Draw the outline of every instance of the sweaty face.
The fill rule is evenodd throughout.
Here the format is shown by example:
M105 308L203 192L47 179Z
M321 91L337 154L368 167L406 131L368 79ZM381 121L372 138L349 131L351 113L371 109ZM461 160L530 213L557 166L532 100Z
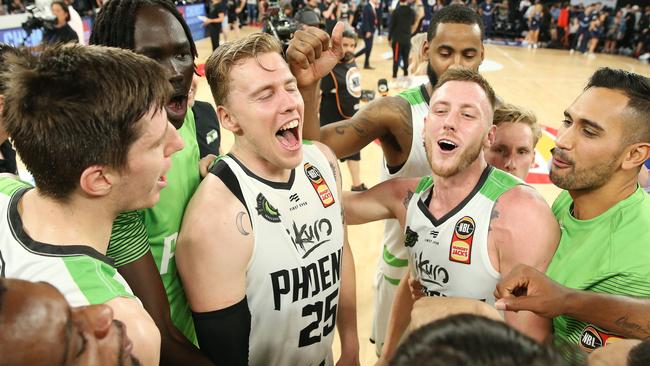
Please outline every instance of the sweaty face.
M145 6L139 9L136 16L134 38L134 51L155 60L167 70L170 82L174 89L172 97L166 108L168 118L177 129L181 127L187 111L188 94L192 80L194 65L194 61L189 41L179 21L168 11L160 7Z
M178 132L168 120L164 109L158 110L153 108L138 122L140 129L140 135L130 148L128 154L127 168L121 175L119 191L124 193L121 198L124 210L131 210L151 207L157 203L160 197L160 192L167 184L165 175L171 166L171 154L183 148L183 142Z
M571 190L591 190L599 188L608 182L620 167L621 154L626 147L623 142L625 109L629 100L623 93L614 90L603 88L590 88L581 94L577 99L565 112L565 116L556 141L556 147L552 150L553 156L550 177L553 183L562 189Z
M25 281L9 279L0 279L6 288L2 299L3 305L0 317L3 326L0 330L0 341L2 348L12 350L3 354L3 363L21 365L51 365L55 364L68 365L138 365L139 363L131 354L132 344L122 323L114 320L111 308L104 305L94 305L77 308L70 308L67 302L58 290L46 283L33 283Z
M530 127L523 123L514 123L502 122L496 129L495 140L486 151L486 160L490 165L514 175L524 180L533 164L535 158L533 133Z
M484 147L488 145L488 133L491 127L492 113L489 101L484 91L478 84L462 81L449 81L436 90L432 96L430 104L430 111L425 122L425 147L430 165L434 174L441 177L450 177L464 170L476 160Z
M268 53L257 56L257 60L252 57L234 66L230 74L231 86L225 108L227 112L228 124L233 124L238 131L234 131L237 135L237 154L245 156L248 164L252 164L263 171L270 172L295 168L302 160L302 128L304 105L295 80L286 63L278 53ZM220 119L224 118L220 111Z
M426 45L426 51L429 62L427 72L432 85L435 85L439 76L443 74L451 65L458 65L467 67L477 72L484 56L480 30L477 24L471 25L455 23L439 23L435 37Z

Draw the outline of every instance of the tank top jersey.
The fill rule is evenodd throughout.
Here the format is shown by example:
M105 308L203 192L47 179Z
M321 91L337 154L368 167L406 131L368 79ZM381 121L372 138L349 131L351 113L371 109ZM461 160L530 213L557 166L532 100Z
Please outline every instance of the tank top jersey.
M200 157L196 133L196 127L192 109L188 108L183 125L178 131L184 143L184 148L172 155L172 165L166 176L169 185L161 191L159 202L152 208L124 213L119 216L114 223L107 255L115 259L117 267L138 260L150 249L160 274L170 305L170 316L176 327L193 343L197 344L193 321L177 269L175 259L176 242L186 206L200 183L200 176L198 162Z
M491 264L488 253L488 235L491 213L497 199L504 193L523 182L514 176L492 167L488 166L483 172L475 188L459 205L440 219L435 219L429 210L431 191L434 184L430 175L421 179L408 205L407 212L404 244L408 251L414 278L418 279L423 287L423 292L429 296L460 297L475 299L493 304L495 300L492 294L501 275Z
M384 159L380 175L380 182L399 177L420 177L432 174L424 147L421 132L424 127L424 120L429 110L429 104L430 97L424 84L401 92L397 95L409 102L412 116L412 141L410 153L404 165L396 173L390 173ZM379 264L379 269L385 280L396 286L408 270L408 256L403 244L403 231L397 219L389 219L385 221L384 237L382 245L383 257Z
M255 237L252 255L247 268L246 296L251 316L251 326L249 342L249 365L329 365L333 364L331 350L336 322L337 310L340 289L343 240L343 228L339 198L333 173L326 158L316 146L304 141L302 163L292 171L288 183L270 182L255 175L232 156L224 156L210 171L222 169L218 164L226 164L232 170L241 190L240 197L248 211Z
M48 282L59 290L73 307L105 303L117 297L134 297L128 285L112 265L112 260L89 246L81 245L53 245L33 240L24 230L22 220L18 212L18 203L21 198L30 188L24 183L8 178L1 178L0 183L0 210L3 214L0 224L0 277L13 278L35 282Z

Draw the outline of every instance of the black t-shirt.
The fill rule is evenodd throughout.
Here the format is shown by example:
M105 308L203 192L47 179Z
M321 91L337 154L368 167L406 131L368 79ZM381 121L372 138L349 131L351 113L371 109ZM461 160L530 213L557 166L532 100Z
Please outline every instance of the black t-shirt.
M196 101L192 109L195 119L197 137L200 153L200 157L202 158L209 154L219 155L220 139L220 128L218 119L214 109L210 103L200 101Z
M220 14L225 14L225 9L224 4L223 2L219 2L217 3L211 3L209 7L208 14L208 18L212 19L216 19L219 18ZM214 28L221 28L222 23L211 23L207 25Z
M12 145L9 140L5 140L0 146L0 151L3 157L0 161L0 173L11 173L15 175L18 175L16 159L16 152L13 150Z
M360 74L355 62L346 64L342 63L338 63L330 73L321 80L322 99L320 109L320 119L321 125L323 125L352 117L358 109L361 92Z
M46 29L43 35L43 43L49 44L62 43L79 43L78 37L75 31L66 23L63 27L50 29Z
M394 41L404 44L410 44L411 30L416 17L413 9L409 6L400 4L393 12L390 20L389 35L392 39Z

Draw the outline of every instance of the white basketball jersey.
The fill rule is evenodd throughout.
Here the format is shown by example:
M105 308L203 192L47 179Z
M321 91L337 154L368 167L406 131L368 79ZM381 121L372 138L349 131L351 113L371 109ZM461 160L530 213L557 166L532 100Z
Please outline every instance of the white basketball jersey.
M0 211L2 215L0 222L0 277L15 278L35 282L48 282L59 290L73 307L104 303L116 297L134 297L127 283L112 265L112 260L88 245L53 245L33 240L25 231L18 210L19 200L29 188L24 183L8 178L0 178Z
M247 282L246 295L251 317L251 327L249 343L249 365L333 365L331 350L336 320L341 278L341 263L344 236L340 202L332 169L322 152L308 141L303 142L303 162L292 171L290 179L287 183L269 182L257 176L242 165L233 157L227 156L222 159L231 169L238 180L251 221L255 238L253 253L247 269Z
M455 208L443 217L438 219L433 217L428 208L434 183L431 177L423 177L408 205L407 212L404 245L407 249L412 266L413 276L419 280L427 296L463 297L494 303L493 293L500 276L490 262L488 251L488 234L492 210L498 198L505 192L523 182L510 174L488 166L484 171L473 191Z
M385 159L382 163L380 182L399 177L419 177L430 175L431 171L426 154L422 137L422 132L424 128L424 120L429 110L429 97L424 85L402 91L399 95L410 103L412 118L412 142L410 152L406 162L396 173L389 173ZM379 264L379 270L385 279L394 285L397 285L408 269L408 258L406 250L403 245L403 231L397 219L389 219L385 221L384 237L382 246L383 258Z

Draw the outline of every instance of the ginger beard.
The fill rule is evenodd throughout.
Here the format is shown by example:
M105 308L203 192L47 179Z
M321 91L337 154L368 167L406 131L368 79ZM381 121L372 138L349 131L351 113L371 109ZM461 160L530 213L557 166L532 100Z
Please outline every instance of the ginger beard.
M448 157L444 157L445 161L450 161L446 159L454 159L451 164L442 164L437 162L433 155L434 152L431 146L434 144L444 150L450 148L451 146L444 143L440 144L431 138L425 138L424 145L428 161L435 176L446 178L453 176L465 170L473 163L477 160L482 151L483 146L482 143L474 143L461 150L461 147L456 147L448 151L457 150L455 155ZM479 141L484 141L488 132L485 132Z

